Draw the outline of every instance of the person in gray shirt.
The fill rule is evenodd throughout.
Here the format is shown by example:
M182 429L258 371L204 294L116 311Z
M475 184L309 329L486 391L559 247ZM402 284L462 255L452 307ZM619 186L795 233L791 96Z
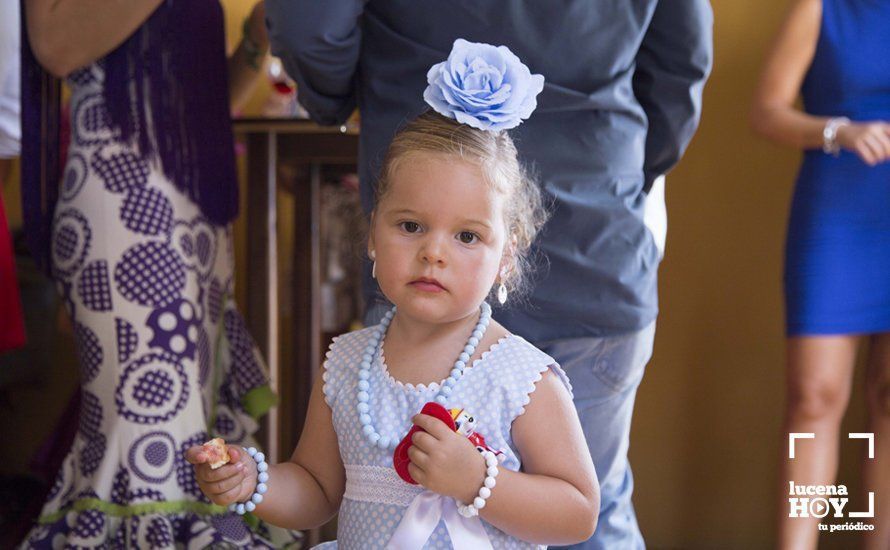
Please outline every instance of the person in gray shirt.
M657 269L661 256L655 236L643 219L648 195L656 181L678 162L699 122L702 90L712 64L712 13L708 0L583 0L498 2L489 0L265 0L273 55L278 55L298 85L299 100L320 124L342 124L358 106L361 116L359 166L363 207L369 213L382 156L399 125L425 110L423 96L428 68L445 58L456 38L507 46L535 72L545 75L546 83L532 118L511 132L524 162L535 170L552 213L535 246L539 260L530 296L494 313L498 320L554 357L566 369L574 388L574 398L601 484L602 503L597 532L579 548L644 548L631 500L633 482L627 454L634 397L652 351L657 311ZM370 306L379 299L373 280L366 277L365 296Z

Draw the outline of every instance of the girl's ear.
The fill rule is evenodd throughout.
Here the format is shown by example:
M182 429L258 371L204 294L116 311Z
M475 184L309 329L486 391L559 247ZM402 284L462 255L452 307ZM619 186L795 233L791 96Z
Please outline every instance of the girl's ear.
M515 235L511 235L505 247L502 257L499 269L499 276L501 280L509 279L514 270L518 240Z

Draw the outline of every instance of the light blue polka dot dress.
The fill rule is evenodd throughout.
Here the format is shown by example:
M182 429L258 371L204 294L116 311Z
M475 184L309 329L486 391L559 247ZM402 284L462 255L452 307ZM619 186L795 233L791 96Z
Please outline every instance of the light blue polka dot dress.
M326 356L323 375L325 400L331 408L341 456L346 472L346 488L338 519L338 540L320 546L328 550L336 547L344 550L385 548L411 502L424 489L401 481L393 467L392 451L372 446L362 433L357 411L357 387L361 356L376 328L371 327L335 338ZM523 413L537 382L548 369L552 370L571 392L569 380L554 360L519 336L509 334L486 351L458 381L446 404L446 408L465 408L478 420L476 431L484 437L491 448L503 451L506 457L500 467L515 471L520 470L521 462L511 436L511 427L514 420ZM440 383L413 385L400 383L388 373L384 358L379 354L374 359L369 380L372 423L383 436L399 442L411 427L410 419L438 394ZM483 520L482 523L494 549L545 548L508 535ZM441 520L424 548L445 550L453 547L445 525Z

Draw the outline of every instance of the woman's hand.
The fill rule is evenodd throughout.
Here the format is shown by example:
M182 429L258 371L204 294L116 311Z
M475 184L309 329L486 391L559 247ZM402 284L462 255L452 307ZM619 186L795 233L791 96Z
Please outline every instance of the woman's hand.
M236 502L245 502L251 497L255 490L258 475L255 461L239 447L227 445L230 462L214 470L209 467L207 455L200 446L194 446L188 449L185 454L186 460L194 466L195 475L199 486L203 493L215 504L226 506Z
M871 166L890 160L890 123L879 121L872 122L850 123L839 128L836 135L838 143L845 149L855 153L866 163Z
M465 437L453 431L442 421L429 415L419 414L411 420L426 432L417 431L412 437L413 444L408 451L409 462L408 471L412 478L424 487L436 493L451 497L463 503L471 503L482 485L486 474L485 460L472 443Z

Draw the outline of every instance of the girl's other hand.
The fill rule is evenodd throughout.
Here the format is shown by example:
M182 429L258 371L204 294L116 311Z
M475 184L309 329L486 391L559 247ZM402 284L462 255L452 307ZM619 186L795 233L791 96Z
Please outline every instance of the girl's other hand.
M214 470L209 467L207 455L200 446L194 446L188 449L185 454L186 460L194 466L195 475L200 489L214 504L226 506L236 502L245 502L251 497L256 487L258 474L255 461L243 451L240 447L227 445L230 462Z
M451 497L463 503L471 503L477 494L486 476L485 460L472 443L465 437L453 431L439 419L425 414L418 414L412 420L414 424L426 431L417 431L412 437L412 445L407 452L410 462L408 470L412 478L424 487L436 493Z
M852 123L840 127L837 131L837 141L845 149L855 153L866 163L871 166L890 160L890 123L879 121L875 122Z

